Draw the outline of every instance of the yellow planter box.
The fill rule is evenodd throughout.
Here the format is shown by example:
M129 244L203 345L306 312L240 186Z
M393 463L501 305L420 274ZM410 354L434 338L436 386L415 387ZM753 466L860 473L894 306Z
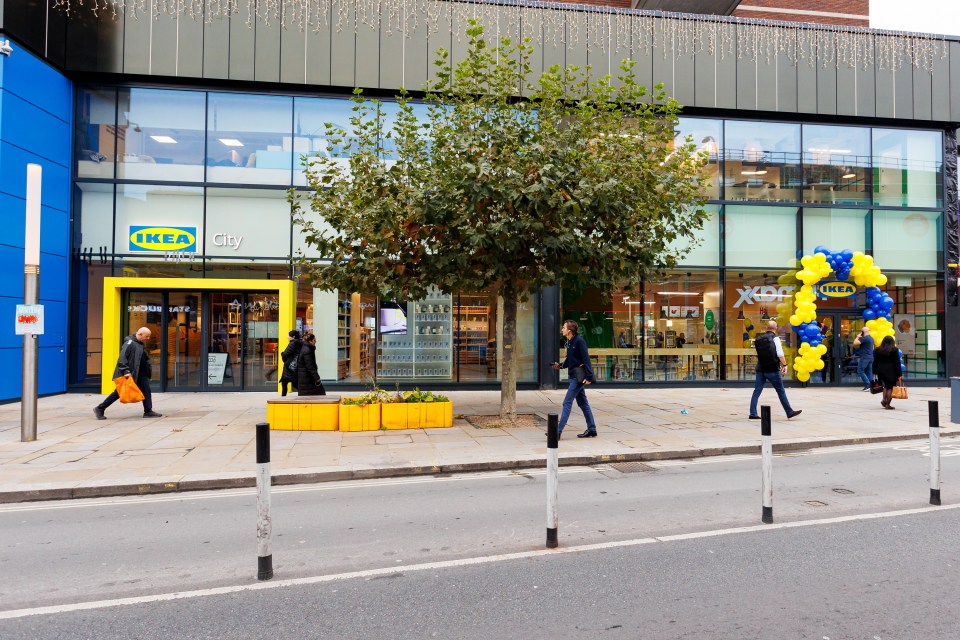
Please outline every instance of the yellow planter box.
M417 428L419 425L419 419L414 427L409 426L410 422L408 416L408 408L410 405L403 403L385 403L381 405L381 423L384 428L389 429L400 429Z
M320 430L337 431L339 422L339 405L335 402L327 402L322 404L309 402L284 402L267 402L267 421L270 425L271 430Z
M381 404L355 405L345 405L341 404L339 407L339 427L340 431L356 431L379 430L381 423Z
M420 403L423 408L422 428L441 428L453 426L453 421L452 402L435 402L431 403Z

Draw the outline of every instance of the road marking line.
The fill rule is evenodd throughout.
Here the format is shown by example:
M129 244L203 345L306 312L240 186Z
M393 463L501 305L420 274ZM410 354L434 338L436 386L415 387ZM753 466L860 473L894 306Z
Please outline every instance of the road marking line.
M745 533L752 533L903 516L960 509L960 504L943 506L933 506L888 512L833 517L821 519L747 526L700 532L634 539L528 551L418 564L405 566L401 565L352 572L246 584L215 588L95 601L4 611L0 611L0 620L122 606L179 600L193 598L325 583L357 579L368 579L385 575L483 565L506 561L536 558L558 554L567 554L723 536Z

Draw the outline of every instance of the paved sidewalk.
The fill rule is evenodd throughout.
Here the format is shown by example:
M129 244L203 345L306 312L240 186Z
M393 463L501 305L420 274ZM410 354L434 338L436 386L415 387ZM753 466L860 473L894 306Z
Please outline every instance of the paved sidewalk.
M0 502L252 486L255 470L254 424L265 420L267 393L156 393L154 407L165 415L160 419L142 419L140 405L110 407L107 421L96 421L92 409L101 397L87 394L68 394L39 399L38 441L20 443L20 403L0 405ZM313 482L356 478L526 467L545 464L545 440L542 428L478 429L459 418L452 429L358 432L271 432L272 468L276 483ZM590 389L589 395L601 434L597 438L579 439L573 436L585 428L577 407L560 443L562 464L692 457L759 451L759 421L747 420L750 388ZM910 387L910 400L896 401L897 411L882 410L878 397L852 388L787 389L791 403L804 414L787 422L773 390L768 387L760 402L772 405L774 446L783 449L926 437L928 432L927 400L938 400L943 434L960 434L960 425L950 424L949 388ZM455 414L495 414L499 409L498 391L451 391ZM564 391L518 391L520 413L559 413Z

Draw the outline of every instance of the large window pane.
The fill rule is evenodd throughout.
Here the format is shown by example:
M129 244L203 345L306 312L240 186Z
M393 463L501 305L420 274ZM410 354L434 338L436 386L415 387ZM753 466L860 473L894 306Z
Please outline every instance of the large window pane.
M206 98L203 92L177 91L133 88L121 90L119 96L118 177L127 179L177 181L203 181L205 111Z
M171 185L118 185L117 190L115 244L117 254L134 254L139 256L164 258L171 255L192 256L202 252L203 188Z
M847 204L869 203L870 199L870 132L868 128L813 125L803 125L804 201L809 202Z
M678 272L669 273L665 279L648 281L645 286L645 305L650 312L645 321L644 380L716 380L719 376L719 336L723 334L720 325L720 302L719 279L716 271L702 271Z
M724 188L725 198L731 200L798 201L802 179L800 163L800 125L749 121L727 121L725 125L724 148Z
M503 356L503 300L492 291L475 293L465 293L454 297L454 342L455 360L458 366L458 381L498 380L502 376ZM514 346L516 374L518 382L536 380L537 327L535 298L517 305L517 336Z
M719 150L723 147L722 130L722 121L699 118L680 117L676 131L675 144L685 144L688 135L697 147L698 152L706 151L708 155L707 162L703 169L703 173L706 179L706 188L704 195L710 200L720 199L720 159Z
M80 230L80 249L86 251L93 249L94 254L99 254L102 250L106 253L113 253L113 219L114 185L101 183L81 183L76 183L76 207L79 212Z
M941 212L913 211L897 211L875 210L874 215L874 255L877 265L884 269L938 270L942 262L942 236L941 232L942 216Z
M205 250L206 256L241 257L287 257L290 253L290 209L286 191L273 189L236 189L210 188L207 192Z
M332 148L327 139L327 123L343 128L347 132L351 131L350 119L354 103L350 100L342 98L310 98L296 97L294 101L294 137L292 143L294 155L294 184L300 186L307 185L303 169L310 157L328 157L341 158L345 167L348 163L342 152L342 148Z
M796 334L792 331L788 321L790 309L785 307L782 315L777 307L790 300L795 288L794 284L781 284L777 281L783 272L773 271L763 272L753 271L733 272L727 270L725 292L727 325L723 333L726 346L726 377L730 380L753 380L755 376L756 359L755 338L764 333L769 320L779 318L779 332L788 364L788 377L793 375L792 362L797 349Z
M832 252L847 249L854 251L867 251L867 222L869 211L858 209L835 209L805 208L803 212L803 254L812 254L816 247L822 245L828 247Z
M290 185L291 181L293 150L292 97L210 93L209 98L207 152L208 182Z
M941 207L943 200L942 150L942 134L938 131L873 129L874 178L874 204L885 206L926 207Z
M793 207L753 206L726 206L725 211L725 229L726 265L736 267L786 267L794 260L797 247L796 234L796 221L797 209Z
M699 235L698 242L693 242L683 237L677 238L671 245L671 249L683 250L691 246L695 247L677 263L686 266L715 266L720 263L720 207L716 205L708 205L704 208L710 216L704 223L703 228Z
M930 331L943 331L943 282L930 274L918 274L906 272L884 272L888 274L888 282L882 289L896 301L892 313L897 345L903 353L906 366L904 378L926 378L945 377L944 347L953 346L941 343L940 351L930 351Z
M116 91L112 89L92 89L80 88L77 95L76 136L76 150L77 176L81 178L114 178L116 105Z

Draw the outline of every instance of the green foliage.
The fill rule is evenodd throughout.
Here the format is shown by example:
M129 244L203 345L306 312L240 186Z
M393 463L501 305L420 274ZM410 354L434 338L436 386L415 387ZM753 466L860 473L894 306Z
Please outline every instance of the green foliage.
M374 386L372 390L359 396L343 398L341 400L341 405L356 405L361 406L371 404L378 404L390 401L390 394L384 390Z
M402 402L409 403L422 403L445 402L449 402L449 398L445 396L428 391L422 391L418 388L415 388L415 390L406 392L402 394Z

